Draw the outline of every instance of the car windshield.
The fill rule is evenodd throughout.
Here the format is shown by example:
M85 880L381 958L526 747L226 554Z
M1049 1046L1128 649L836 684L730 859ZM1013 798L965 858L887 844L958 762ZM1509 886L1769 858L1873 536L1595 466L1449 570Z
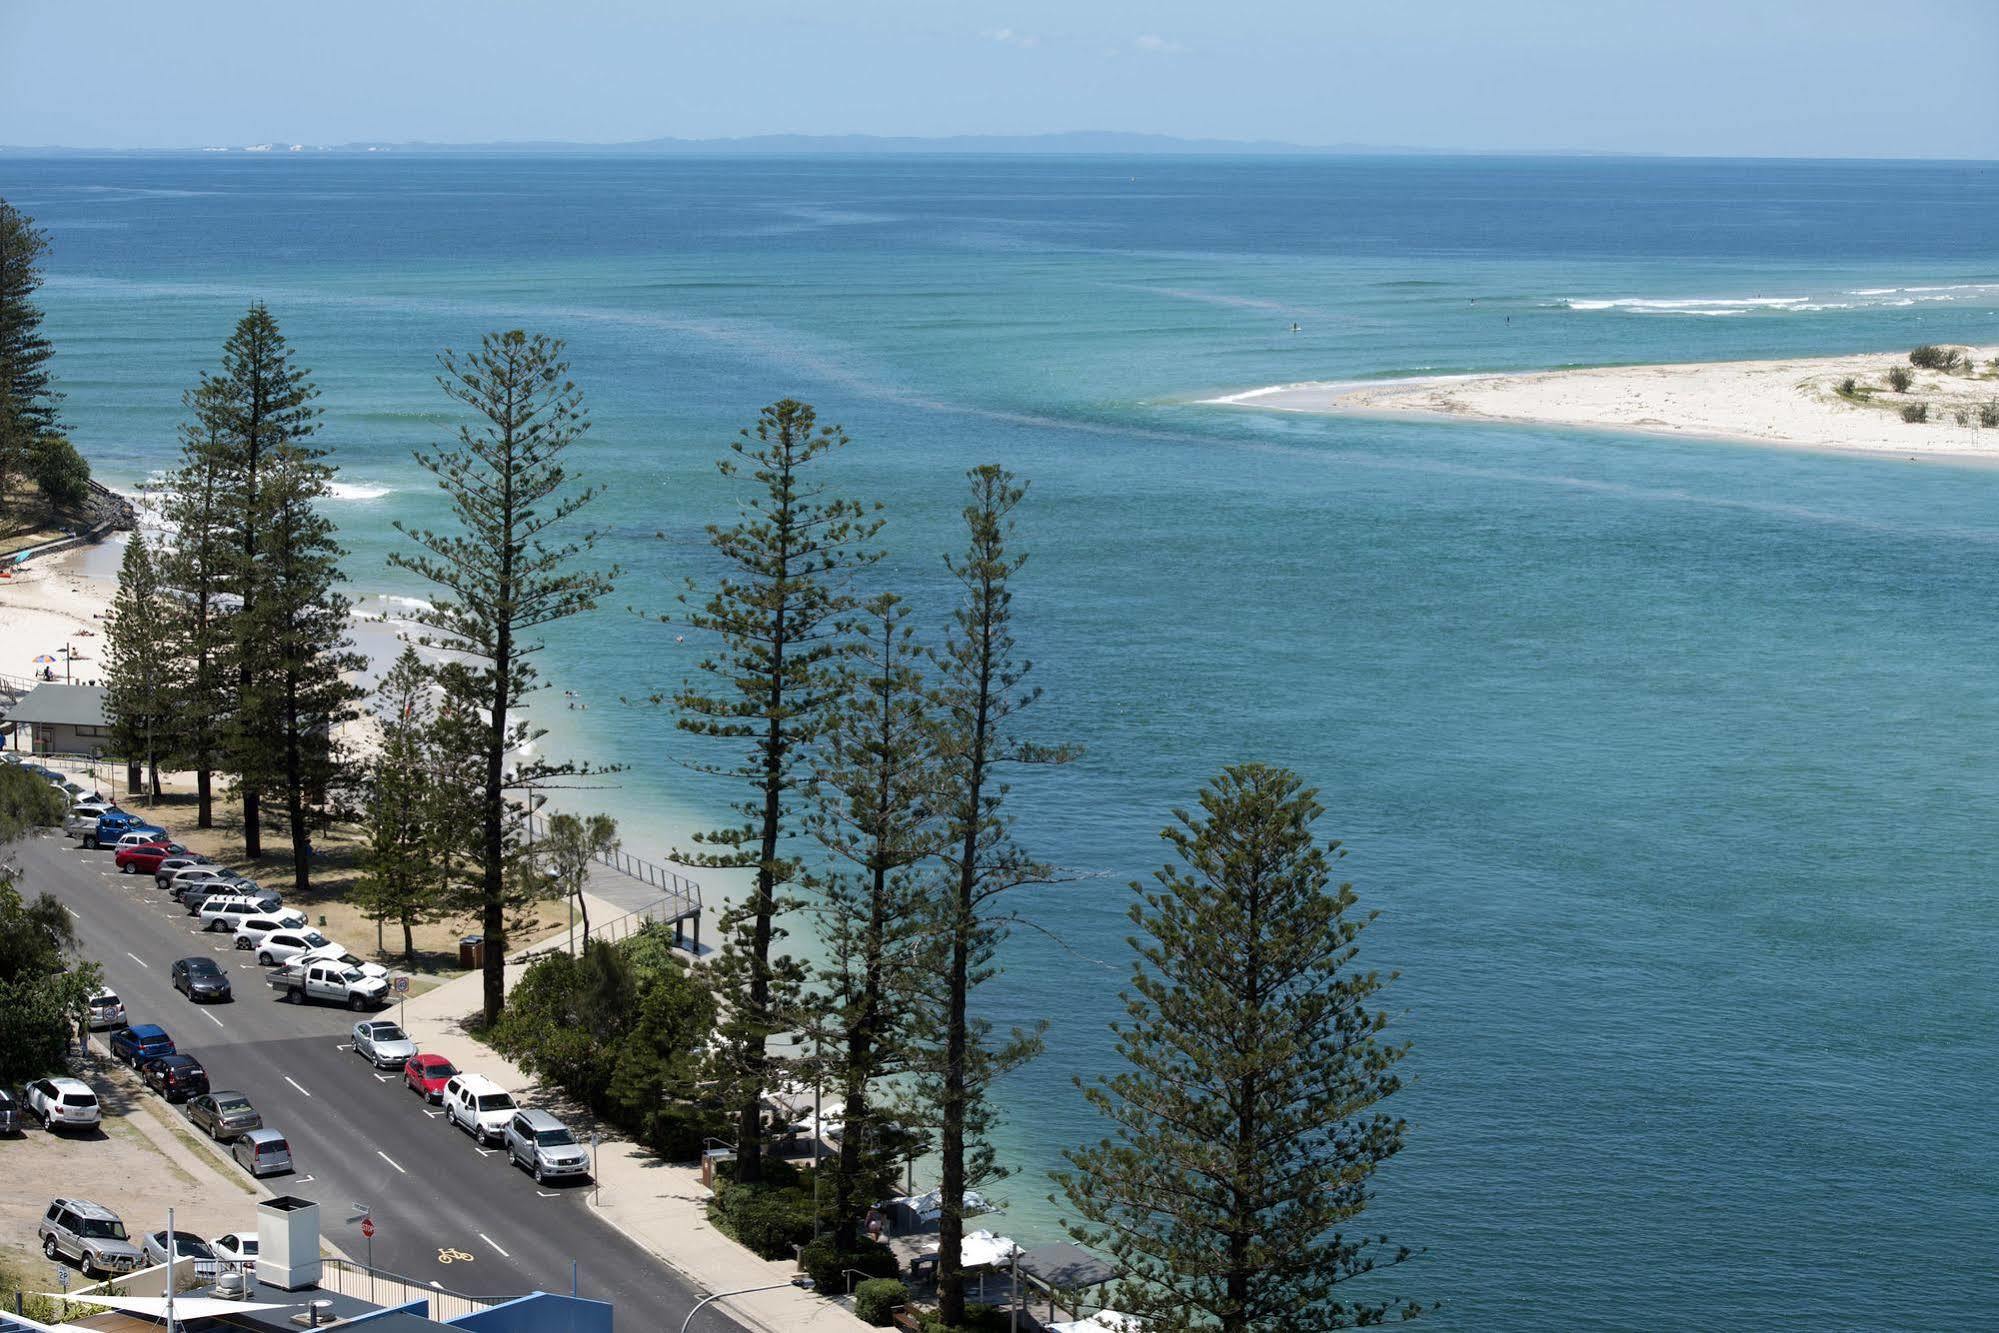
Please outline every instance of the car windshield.
M538 1145L548 1147L573 1145L575 1141L570 1132L566 1128L538 1131L534 1137Z
M360 983L365 979L360 971L350 968L340 972L340 978L343 982L351 985Z
M174 1247L177 1254L183 1256L192 1255L206 1258L212 1253L204 1242L197 1237L186 1233L176 1233L174 1240Z
M512 1109L514 1105L509 1095L504 1093L482 1095L476 1099L477 1109L482 1112L505 1110Z
M439 1060L420 1067L425 1077L438 1078L449 1078L455 1076L458 1072L450 1062Z
M331 942L323 936L314 931L306 931L300 936L308 947L317 949L327 945Z
M407 1040L406 1036L395 1024L379 1024L373 1030L372 1039L378 1042L391 1042Z
M247 1097L240 1097L226 1098L216 1100L215 1107L218 1112L227 1113L251 1110L251 1104Z
M186 969L190 975L205 976L219 975L219 967L210 959L189 959L186 965Z
M93 1006L106 1007L117 1005L120 1001L116 995L105 994L93 997L90 1002Z
M125 1240L128 1236L121 1220L112 1219L83 1219L82 1224L82 1235L88 1238Z
M89 1093L67 1093L62 1098L62 1104L66 1106L84 1108L96 1105L95 1096Z

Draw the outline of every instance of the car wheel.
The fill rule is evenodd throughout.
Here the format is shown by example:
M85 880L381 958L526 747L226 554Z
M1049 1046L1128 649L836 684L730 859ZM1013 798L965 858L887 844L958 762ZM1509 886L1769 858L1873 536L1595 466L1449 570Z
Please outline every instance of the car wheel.
M109 1271L99 1267L93 1259L86 1257L81 1265L86 1275L104 1279L110 1276Z
M251 942L247 938L236 940L234 946L238 951L248 951L251 947Z
M349 998L349 1005L350 1009L356 1012L362 1011L365 1007L365 1002L364 997L359 994L351 994Z
M128 862L120 867L120 873L129 875L135 872L132 863Z
M257 956L257 960L260 966L268 968L275 966L271 955L267 952L260 951Z
M541 1164L538 1161L533 1168L533 1179L537 1185L544 1183L544 1172Z
M43 1242L43 1251L46 1257L53 1261L60 1261L59 1251L54 1236L45 1236Z

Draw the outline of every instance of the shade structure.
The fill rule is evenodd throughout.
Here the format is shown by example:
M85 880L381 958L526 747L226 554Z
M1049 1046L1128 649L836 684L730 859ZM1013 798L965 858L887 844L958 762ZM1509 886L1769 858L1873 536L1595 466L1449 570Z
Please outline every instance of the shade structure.
M1045 1333L1142 1333L1142 1326L1135 1317L1104 1309L1084 1319L1044 1324Z
M1066 1242L1053 1242L1020 1252L1017 1267L1021 1275L1050 1290L1069 1292L1081 1291L1116 1280L1121 1274L1116 1267L1076 1245Z
M1008 1266L1020 1249L1016 1243L1007 1238L986 1230L977 1230L968 1233L962 1238L960 1260L961 1266L966 1269L999 1268Z
M218 1317L248 1311L264 1311L292 1308L284 1304L252 1302L195 1296L178 1296L173 1299L172 1308L176 1320ZM168 1303L166 1297L141 1297L64 1293L43 1293L49 1300L72 1301L115 1309L138 1315L165 1319Z

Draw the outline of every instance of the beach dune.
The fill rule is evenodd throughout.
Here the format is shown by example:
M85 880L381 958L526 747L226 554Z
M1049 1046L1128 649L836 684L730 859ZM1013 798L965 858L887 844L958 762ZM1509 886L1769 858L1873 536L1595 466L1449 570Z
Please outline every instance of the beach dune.
M1907 350L1827 358L1606 367L1365 382L1314 382L1268 387L1206 401L1213 404L1268 410L1363 415L1421 415L1722 438L1770 444L1876 453L1999 458L1999 428L1980 426L1979 408L1999 400L1999 377L1988 365L1999 349L1966 348L1976 373L1942 373L1910 367ZM1885 372L1896 365L1912 373L1913 382L1905 393L1891 390ZM1902 407L1920 403L1928 406L1927 422L1905 422ZM1840 392L1846 379L1854 379L1861 401Z

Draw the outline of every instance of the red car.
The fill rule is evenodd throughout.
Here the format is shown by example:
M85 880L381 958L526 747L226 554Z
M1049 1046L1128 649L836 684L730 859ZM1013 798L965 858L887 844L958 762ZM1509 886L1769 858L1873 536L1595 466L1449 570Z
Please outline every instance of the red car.
M153 874L163 860L169 857L189 855L188 849L177 843L163 841L119 849L115 857L115 863L121 873L129 874L138 873Z
M431 1053L419 1053L407 1059L404 1065L404 1080L407 1087L428 1101L440 1101L445 1084L459 1072L444 1056Z

